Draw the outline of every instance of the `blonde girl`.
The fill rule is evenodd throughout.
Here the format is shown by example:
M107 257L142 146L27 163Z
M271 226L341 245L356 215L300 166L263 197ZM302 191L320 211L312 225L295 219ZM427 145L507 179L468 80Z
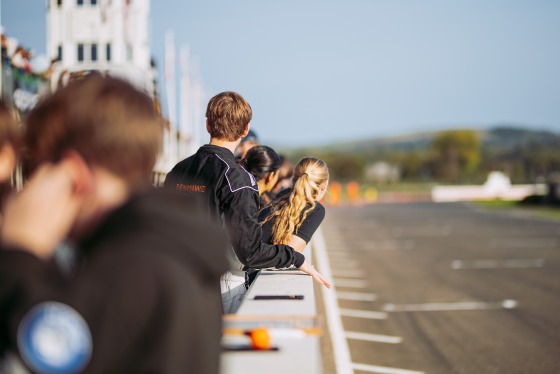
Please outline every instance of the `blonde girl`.
M294 168L293 187L283 191L273 200L271 204L261 211L259 215L259 221L262 226L262 236L263 242L274 244L287 244L301 253L324 218L325 212L323 205L319 202L325 194L327 189L329 176L327 166L322 160L312 157L306 157L299 161Z

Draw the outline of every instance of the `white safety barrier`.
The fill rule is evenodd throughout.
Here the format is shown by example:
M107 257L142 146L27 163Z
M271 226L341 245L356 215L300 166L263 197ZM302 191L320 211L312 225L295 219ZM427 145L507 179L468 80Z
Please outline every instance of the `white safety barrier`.
M230 348L221 354L221 374L249 374L254 373L281 374L290 373L321 374L322 368L320 345L320 326L317 318L316 303L313 287L313 278L297 269L271 271L262 270L249 289L237 313L224 316L224 330L223 345ZM266 328L270 337L270 350L250 350L251 340L246 333L257 328Z

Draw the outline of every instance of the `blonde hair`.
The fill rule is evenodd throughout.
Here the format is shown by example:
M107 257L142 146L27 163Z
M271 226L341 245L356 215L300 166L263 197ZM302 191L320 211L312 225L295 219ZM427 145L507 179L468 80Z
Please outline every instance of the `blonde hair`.
M328 181L329 176L327 166L322 160L312 157L308 157L300 160L296 165L294 169L293 182L293 187L291 192L279 198L271 204L271 213L261 224L275 218L273 226L272 235L273 243L278 244L289 244L292 233L297 233L297 231L306 218L308 213L315 208L315 203L319 195L321 186Z

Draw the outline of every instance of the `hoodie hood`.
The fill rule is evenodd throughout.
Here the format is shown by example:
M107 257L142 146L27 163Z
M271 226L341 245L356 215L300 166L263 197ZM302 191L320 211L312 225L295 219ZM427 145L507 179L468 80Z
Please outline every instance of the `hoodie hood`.
M198 273L203 278L214 279L228 270L228 262L226 256L226 249L229 242L224 229L210 222L206 215L202 213L197 201L182 194L162 189L152 189L133 198L120 208L110 214L91 236L80 244L85 256L94 255L92 250L131 251L156 248L163 255L171 256Z

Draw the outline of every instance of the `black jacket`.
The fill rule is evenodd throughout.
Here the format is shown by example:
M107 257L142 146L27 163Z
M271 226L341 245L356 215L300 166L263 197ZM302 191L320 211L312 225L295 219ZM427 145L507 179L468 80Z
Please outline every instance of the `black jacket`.
M305 219L301 224L298 229L291 234L303 239L307 243L309 243L313 235L325 217L325 207L319 202L315 202L314 208L307 214ZM273 234L273 227L276 220L275 219L271 219L262 224L262 238L263 242L268 243L272 242ZM259 212L258 220L262 223L272 214L274 208L279 209L275 207L275 201L274 201ZM277 198L284 196L292 192L292 188L281 191L278 195ZM312 206L308 203L304 209L308 209ZM300 219L303 214L303 212L301 212Z
M54 262L47 263L30 254L15 250L0 249L0 341L3 348L14 351L27 362L33 361L33 342L26 333L33 333L33 320L45 326L56 322L56 318L45 317L50 309L52 315L72 318L72 309L88 326L80 326L78 317L70 329L83 338L81 343L86 349L75 353L77 357L91 348L91 359L83 358L86 373L218 373L222 309L219 288L219 277L228 267L225 252L227 236L223 230L210 223L194 210L185 210L186 199L160 190L135 198L109 216L90 238L79 244L80 259L71 278L65 277ZM88 343L88 330L92 337Z
M250 267L259 269L275 267L280 268L293 266L300 267L305 260L304 256L286 245L271 245L262 243L261 228L257 220L259 205L258 185L254 177L241 166L236 163L233 154L228 149L213 145L204 145L194 155L178 163L167 176L164 185L169 188L191 195L195 195L200 202L207 207L209 216L216 222L223 222L228 230L231 244L239 261L244 265L244 270Z

